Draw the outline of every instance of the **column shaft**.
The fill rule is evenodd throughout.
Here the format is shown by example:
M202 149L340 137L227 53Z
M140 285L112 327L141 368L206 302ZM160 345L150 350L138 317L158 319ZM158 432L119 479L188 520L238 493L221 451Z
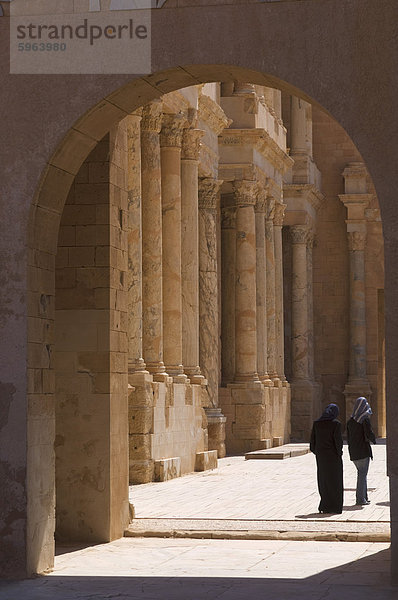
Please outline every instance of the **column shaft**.
M222 380L223 384L232 383L235 373L235 285L236 241L235 225L236 219L236 210L234 206L227 206L222 209L221 214L221 240L222 278L221 287L222 291L221 330L222 346L221 350L222 374Z
M254 181L241 180L234 182L234 189L236 205L236 264L235 297L235 382L252 381L258 381L257 366L256 300L256 263L255 214L254 209L256 185Z
M275 202L270 196L267 201L267 211L265 228L266 244L266 303L267 325L267 357L268 373L275 386L280 386L280 381L277 375L276 364L276 356L277 352L276 345L276 323L275 286L276 282L275 277L275 258L274 235L274 229L273 220L275 212Z
M349 376L349 383L360 380L366 380L367 376L366 363L366 318L365 295L365 261L364 250L366 238L366 234L361 232L356 231L348 234L349 238L350 264L350 353Z
M182 241L182 356L185 372L195 384L202 380L199 364L199 240L198 205L198 165L200 145L200 141L204 133L203 131L191 128L184 129L182 148L181 169L181 219Z
M257 330L257 370L260 380L268 385L273 385L268 375L267 346L267 326L266 303L267 294L266 291L266 257L265 224L266 198L266 194L264 190L260 190L258 194L255 210L256 230L256 308Z
M164 358L167 371L178 381L183 381L187 377L183 375L182 354L182 298L181 275L181 148L183 129L186 120L180 115L164 114L163 119L163 124L161 132L161 166L162 198L162 246L163 268L163 336Z
M276 371L279 379L286 384L286 378L284 372L284 330L283 307L283 260L282 237L282 226L286 204L277 204L275 208L274 227L275 268L275 325L276 347Z
M292 337L292 367L293 381L309 379L308 360L308 292L307 269L307 245L308 227L299 225L291 227L292 239Z
M141 177L141 141L140 126L142 109L127 117L128 166L127 171L128 213L128 330L128 367L129 373L145 370L145 365L143 358L142 305L142 252Z
M142 270L143 292L143 351L148 371L154 375L154 379L165 378L165 370L163 361L162 300L162 217L161 194L161 172L159 134L161 126L162 110L162 105L160 101L153 101L143 109L141 128L142 219Z
M199 307L200 327L199 331L200 367L208 383L207 387L210 401L212 407L218 407L219 361L219 327L218 294L217 242L217 228L216 213L218 189L222 182L211 178L204 178L199 180Z

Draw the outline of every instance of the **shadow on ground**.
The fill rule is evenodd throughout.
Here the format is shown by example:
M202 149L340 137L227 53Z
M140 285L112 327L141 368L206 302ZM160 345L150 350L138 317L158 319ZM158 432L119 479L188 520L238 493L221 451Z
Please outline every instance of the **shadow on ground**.
M341 565L336 568L325 570L307 578L289 577L289 565L279 567L277 572L273 569L267 572L266 561L263 577L234 577L231 569L231 577L192 577L186 576L172 577L143 577L135 576L133 565L131 576L110 577L104 576L67 576L55 575L17 582L0 582L0 600L7 600L106 600L246 600L250 598L255 600L320 600L327 597L328 600L398 600L398 587L389 586L390 553L386 549L358 560ZM216 572L216 565L212 564L210 572ZM343 546L336 544L336 551Z

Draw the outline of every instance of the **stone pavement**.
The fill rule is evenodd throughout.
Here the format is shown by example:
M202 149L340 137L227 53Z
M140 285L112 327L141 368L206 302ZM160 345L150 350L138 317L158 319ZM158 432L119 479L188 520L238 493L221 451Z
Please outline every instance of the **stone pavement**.
M355 534L363 541L382 541L389 539L389 494L385 460L386 447L382 442L373 447L374 459L371 463L368 479L370 506L355 507L356 469L349 459L347 446L344 447L344 506L342 515L324 515L317 512L319 498L317 490L315 457L311 454L280 460L246 460L241 456L229 457L220 460L218 470L192 474L171 481L134 486L130 487L130 500L134 504L136 516L131 528L131 533L168 535L172 532L192 531L209 532L215 537L214 532L292 532L290 539L299 539L296 532L307 532L331 534L337 532Z
M370 542L291 541L287 539L167 539L138 537L121 539L112 543L81 548L58 548L54 572L47 576L21 582L0 583L0 600L200 600L325 600L398 600L398 588L389 586L389 544ZM137 513L135 527L147 528L150 521L161 536L161 527L170 527L171 520L188 530L200 527L208 534L217 530L242 532L265 530L278 531L286 529L290 538L296 531L307 532L313 540L319 533L388 531L388 483L385 473L385 445L375 447L375 459L371 465L369 479L371 506L355 508L355 470L348 460L345 447L345 501L343 515L320 516L316 511L318 502L314 456L309 455L278 461L245 461L243 457L232 457L221 460L217 471L194 474L167 482L133 486L130 491Z
M354 542L317 542L162 539L137 539L125 538L109 544L90 547L80 550L62 549L56 560L56 568L51 575L28 581L0 584L0 600L225 600L377 600L398 600L398 588L389 586L389 555L388 544Z

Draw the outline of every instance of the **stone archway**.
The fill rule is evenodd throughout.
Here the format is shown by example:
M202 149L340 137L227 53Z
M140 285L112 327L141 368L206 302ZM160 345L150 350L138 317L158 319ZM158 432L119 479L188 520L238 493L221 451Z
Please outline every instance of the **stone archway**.
M50 370L50 342L44 321L51 316L53 291L53 266L60 215L72 180L89 152L114 124L136 108L168 91L199 82L238 79L281 88L315 102L327 109L345 128L358 147L372 175L381 204L386 244L386 313L389 323L386 348L387 364L388 423L390 439L396 435L398 425L397 410L392 401L396 380L393 361L397 351L394 262L397 251L397 236L394 186L396 171L397 120L394 103L398 82L392 75L395 52L393 30L396 14L395 3L386 1L376 8L373 2L324 2L276 3L265 6L249 5L242 25L240 6L199 7L158 11L154 18L154 75L130 81L127 77L82 77L77 88L75 78L42 78L40 84L22 76L8 97L9 121L17 124L3 164L9 166L3 183L11 201L15 199L15 213L6 212L2 244L7 274L13 271L13 283L3 290L10 298L18 298L19 309L4 314L5 332L12 334L13 348L4 347L11 365L19 364L18 369L6 368L3 377L11 410L4 430L8 448L2 447L2 458L8 469L5 480L18 483L13 504L19 506L18 516L5 507L8 520L7 547L9 557L6 572L20 575L44 570L51 566L53 523L47 507L51 505L52 473L51 459L52 427L51 383L45 389L44 373ZM390 447L389 463L392 497L392 531L393 565L397 562L396 518L397 470L396 452ZM30 368L42 371L39 382L21 363L21 356L27 356ZM16 187L12 173L18 163L25 176ZM20 99L31 91L34 84L37 92L28 108ZM390 129L390 153L384 153L385 138L383 126ZM42 513L37 513L37 500L46 496L48 501ZM48 439L38 441L37 432L49 426ZM38 455L48 462L50 469L37 469ZM20 434L17 452L10 441L17 430ZM41 172L40 191L32 202L32 189L36 189ZM48 138L43 137L43 113L49 130ZM28 301L20 300L20 290L29 290ZM29 376L28 390L34 393L27 399L24 388ZM71 88L75 90L74 101L67 106ZM30 284L26 283L26 260L27 255ZM22 440L28 440L28 453L24 453ZM28 410L28 425L20 418ZM24 240L29 220L28 246ZM30 335L26 338L29 317Z

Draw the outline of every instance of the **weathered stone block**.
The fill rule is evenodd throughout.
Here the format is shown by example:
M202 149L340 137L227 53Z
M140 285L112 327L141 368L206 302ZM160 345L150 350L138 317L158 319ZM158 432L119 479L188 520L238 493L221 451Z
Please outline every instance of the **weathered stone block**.
M154 460L130 460L129 465L129 484L140 484L145 483L152 482L154 478Z
M217 450L209 450L211 451L200 452L196 453L195 471L203 471L217 468L218 464L217 455Z
M149 460L151 457L151 434L129 434L129 451L130 461L135 460Z
M155 481L166 481L181 476L181 461L180 457L173 457L155 461Z
M273 437L272 443L273 447L278 447L282 445L283 443L283 438L278 436L279 437Z

